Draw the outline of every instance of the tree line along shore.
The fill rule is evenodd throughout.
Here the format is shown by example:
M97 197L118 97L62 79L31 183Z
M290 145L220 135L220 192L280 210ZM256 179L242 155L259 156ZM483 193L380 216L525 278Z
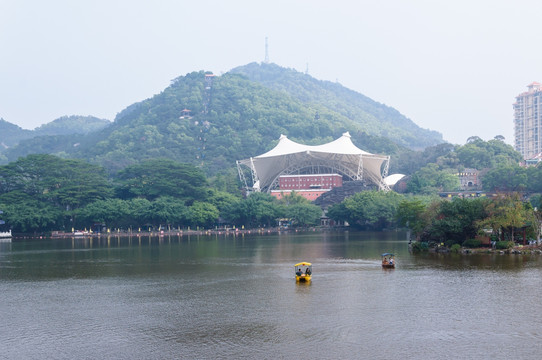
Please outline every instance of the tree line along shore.
M540 216L542 185L542 168L536 167L524 168L517 165L516 153L500 140L474 140L449 152L441 145L421 151L419 158L413 157L419 164L410 177L405 193L374 191L363 191L325 209L319 207L294 192L279 200L263 192L244 197L235 168L208 177L202 169L193 165L166 159L152 159L128 166L114 173L108 173L104 167L83 161L42 154L22 157L16 161L0 167L0 208L3 212L4 229L11 229L14 234L50 234L54 231L69 233L83 229L101 232L104 228L126 232L136 229L211 229L232 228L244 230L261 228L272 229L283 223L293 229L319 226L323 215L337 224L348 224L351 228L363 230L410 229L416 241L429 244L444 243L448 248L456 244L468 248L481 236L489 236L494 242L522 243L527 239L537 239L540 231ZM458 189L457 177L452 173L452 163L456 170L465 164L472 165L475 160L478 167L487 166L483 179L484 189L492 192L492 196L469 199L460 198L444 199L438 196L439 191Z

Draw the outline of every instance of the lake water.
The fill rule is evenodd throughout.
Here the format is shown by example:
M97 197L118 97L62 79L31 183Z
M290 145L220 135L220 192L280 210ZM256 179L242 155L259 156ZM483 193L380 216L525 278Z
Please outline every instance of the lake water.
M166 237L17 240L0 243L0 358L15 359L401 359L542 359L542 255L469 255L409 254L405 233L310 232L303 233ZM296 284L292 266L299 261L313 262L313 280L311 284ZM397 269L382 270L379 255L384 252L397 253Z

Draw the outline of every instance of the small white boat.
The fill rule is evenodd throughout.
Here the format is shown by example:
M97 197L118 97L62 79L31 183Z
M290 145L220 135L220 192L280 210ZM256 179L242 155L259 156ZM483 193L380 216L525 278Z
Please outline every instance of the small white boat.
M12 237L11 230L10 230L6 232L0 232L0 239L7 239Z

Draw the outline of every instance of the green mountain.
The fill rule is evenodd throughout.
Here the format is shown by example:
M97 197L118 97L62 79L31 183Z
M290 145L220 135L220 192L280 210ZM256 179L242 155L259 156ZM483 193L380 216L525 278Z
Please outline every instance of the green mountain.
M0 119L0 145L6 144L0 148L0 164L16 160L20 157L35 153L47 153L59 155L66 158L72 147L77 146L80 141L86 134L100 130L110 125L111 121L90 116L64 116L34 129L35 130L25 130L15 125Z
M118 114L112 126L87 137L75 151L74 155L99 163L114 171L121 169L128 165L152 158L168 158L199 165L209 174L235 166L235 160L257 155L267 151L276 144L281 134L285 134L295 141L312 144L319 144L336 139L349 130L354 142L367 151L383 153L396 153L399 147L388 139L369 135L352 119L319 104L307 104L281 91L277 91L250 80L245 76L231 72L220 76L212 76L201 71L191 73L173 80L171 85L162 92L148 99L130 106Z
M10 123L6 121L2 118L0 118L0 153L3 150L16 144L20 141L24 139L30 138L32 135L32 131L23 129L15 124Z
M34 152L46 152L66 157L78 157L104 166L110 171L115 172L129 165L150 159L167 158L198 165L210 175L234 167L236 160L258 155L272 148L283 133L293 140L308 144L320 144L334 140L348 130L355 144L366 151L392 155L406 152L406 145L412 147L423 146L444 142L438 133L421 129L394 109L384 106L339 85L314 79L310 76L269 64L250 64L220 76L204 72L193 72L177 78L159 94L129 106L118 114L114 122L105 128L83 135L67 135L43 136L22 142L16 147L3 153L10 161Z
M396 143L414 149L423 149L429 146L436 145L444 142L441 134L435 131L420 128L411 120L407 118L395 109L377 102L363 95L336 83L318 80L308 75L292 69L283 68L275 64L257 63L252 63L247 65L232 69L231 72L246 75L249 79L272 89L284 92L308 105L319 104L350 119L362 130L374 136L382 136L390 139Z

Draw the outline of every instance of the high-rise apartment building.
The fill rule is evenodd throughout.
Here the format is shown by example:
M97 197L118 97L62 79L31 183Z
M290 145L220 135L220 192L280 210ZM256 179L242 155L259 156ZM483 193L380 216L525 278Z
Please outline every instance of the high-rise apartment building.
M528 91L521 93L516 97L516 101L513 105L514 111L515 149L522 154L524 159L528 159L542 152L542 84L533 81L528 87Z

